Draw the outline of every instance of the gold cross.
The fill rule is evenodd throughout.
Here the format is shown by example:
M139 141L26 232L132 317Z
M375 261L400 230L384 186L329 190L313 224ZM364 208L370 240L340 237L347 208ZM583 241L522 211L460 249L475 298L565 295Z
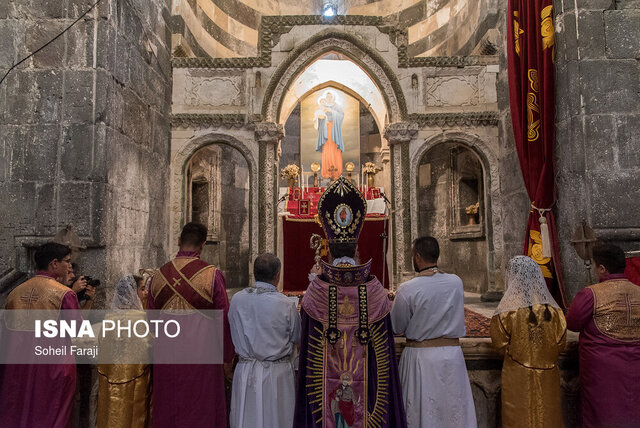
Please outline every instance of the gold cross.
M20 297L21 300L27 304L27 310L31 309L31 304L37 302L39 299L39 295L35 294L35 289L32 288L29 294L30 295L24 295Z
M181 282L180 278L174 278L174 280L173 287L176 288L180 285Z

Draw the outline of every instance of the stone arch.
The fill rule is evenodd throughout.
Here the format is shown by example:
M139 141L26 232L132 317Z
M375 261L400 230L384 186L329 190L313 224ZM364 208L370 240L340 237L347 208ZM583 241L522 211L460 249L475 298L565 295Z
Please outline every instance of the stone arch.
M263 120L276 122L283 99L289 87L298 74L302 72L307 66L326 53L333 51L343 54L360 67L370 76L382 94L386 104L390 123L403 120L407 114L406 102L401 87L400 83L392 69L385 60L365 43L352 34L331 29L327 29L311 37L296 47L278 67L274 73L265 92L262 108Z
M486 210L486 218L487 228L486 232L488 249L487 262L489 281L494 281L496 270L502 267L504 250L501 215L501 204L498 158L486 142L477 136L461 131L445 131L426 140L411 157L410 164L410 194L412 202L417 200L417 185L418 169L422 159L428 151L442 143L453 142L461 144L475 153L480 159L484 175L484 194ZM412 240L418 237L418 206L414 203L411 207L411 228Z
M237 150L246 161L249 171L249 201L256 200L258 192L258 162L249 145L235 137L224 133L213 132L197 136L188 141L174 156L171 162L171 198L173 211L179 210L180 215L171 219L170 247L173 247L176 240L184 223L184 211L186 168L193 155L203 148L215 144L227 145ZM249 207L249 233L251 237L258 237L258 210L250 202ZM252 238L249 242L250 261L254 260L258 253L258 247Z

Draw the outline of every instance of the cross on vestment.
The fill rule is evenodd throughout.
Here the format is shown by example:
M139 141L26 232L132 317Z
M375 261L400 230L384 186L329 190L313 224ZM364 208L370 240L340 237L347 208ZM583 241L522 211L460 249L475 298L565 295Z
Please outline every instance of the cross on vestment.
M29 294L27 296L26 294L21 296L20 299L21 300L27 304L27 311L29 311L32 303L36 303L39 299L39 295L35 294L35 290L31 289Z
M629 327L632 323L632 310L640 308L640 303L634 302L631 301L629 294L625 293L620 296L620 300L617 302L616 307L622 310L626 313L626 322Z

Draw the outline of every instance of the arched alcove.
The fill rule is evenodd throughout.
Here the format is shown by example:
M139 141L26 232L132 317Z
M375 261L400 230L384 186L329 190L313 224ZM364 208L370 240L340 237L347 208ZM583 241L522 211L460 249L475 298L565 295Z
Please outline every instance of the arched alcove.
M249 269L251 248L250 243L250 171L248 162L239 150L227 144L214 142L197 150L189 159L185 167L185 180L183 210L185 223L193 220L208 226L207 244L201 255L202 259L221 269L225 273L227 289L246 287L250 279Z
M488 290L487 247L484 181L484 169L480 157L466 145L453 141L436 144L422 156L418 165L418 174L416 179L418 220L418 236L434 236L440 243L441 255L439 264L445 271L456 273L463 281L466 290L481 293Z
M257 245L252 238L258 235L258 208L250 203L257 195L258 184L256 155L248 143L230 135L222 133L209 133L192 138L185 142L172 158L171 203L171 234L169 238L171 251L177 247L177 238L183 225L192 220L206 223L209 230L208 243L202 257L225 271L228 288L244 287L249 283L251 275L250 263L257 255Z

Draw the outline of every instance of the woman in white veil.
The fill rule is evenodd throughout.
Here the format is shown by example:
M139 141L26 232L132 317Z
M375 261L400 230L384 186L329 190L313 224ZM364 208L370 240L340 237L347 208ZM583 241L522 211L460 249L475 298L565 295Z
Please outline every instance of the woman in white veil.
M560 374L557 365L558 355L564 347L566 339L566 321L562 311L549 292L540 268L534 260L526 256L516 256L509 261L506 274L507 289L491 321L491 337L494 346L505 355L502 372L502 422L504 427L562 427L563 423L560 390Z
M127 310L125 309L134 310L145 310L138 291L140 287L144 287L141 276L127 275L119 280L116 286L115 292L111 304L110 309L115 310L120 309Z
M140 428L150 426L150 403L151 389L149 364L129 364L130 361L148 361L151 337L146 340L128 338L126 334L119 338L113 330L100 339L99 353L101 362L98 366L99 375L97 428L105 427ZM125 324L128 320L133 324L139 320L147 320L142 301L145 297L145 284L142 278L134 275L127 275L118 281L110 307L113 311L104 318Z

